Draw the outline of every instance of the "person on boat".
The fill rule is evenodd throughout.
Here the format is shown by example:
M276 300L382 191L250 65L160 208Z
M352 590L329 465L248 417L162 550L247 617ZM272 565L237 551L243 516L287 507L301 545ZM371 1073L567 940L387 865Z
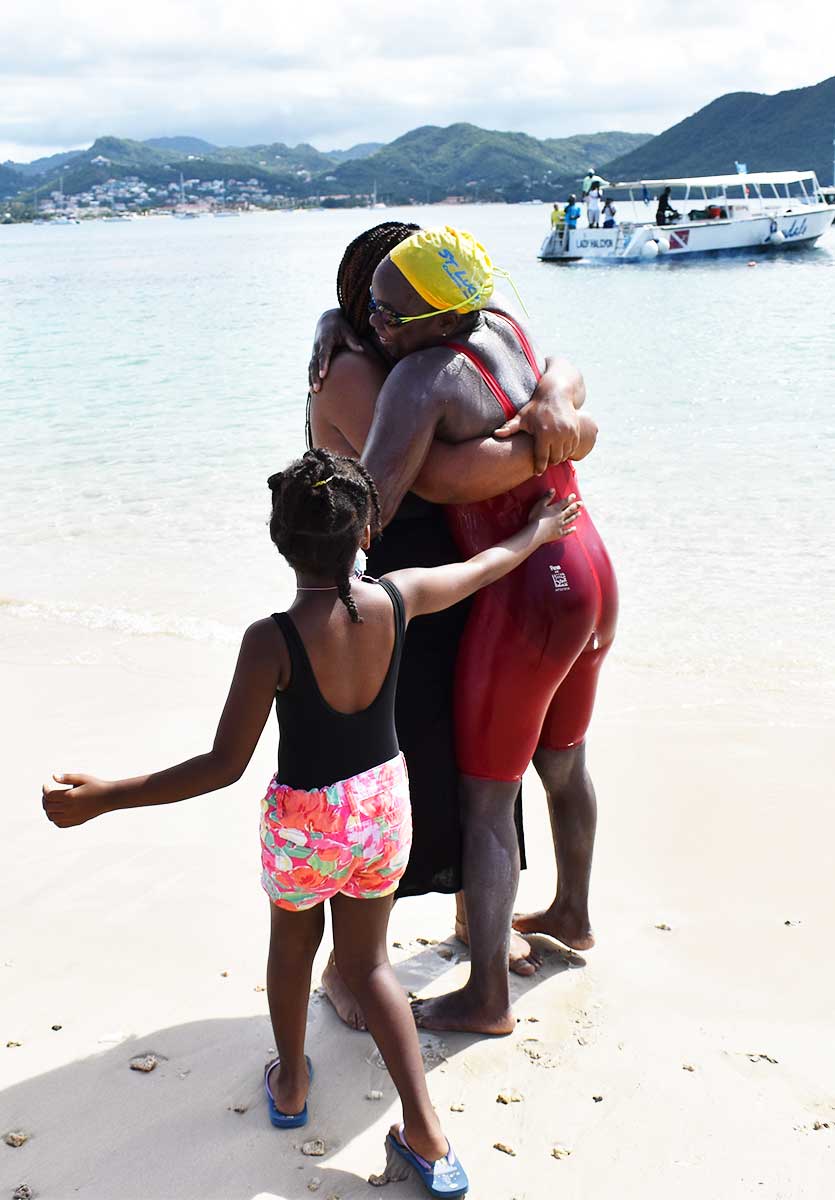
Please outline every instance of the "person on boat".
M409 566L434 566L461 559L446 523L441 503L482 499L507 490L578 451L579 421L575 412L586 399L582 376L571 363L559 358L550 362L519 424L524 431L502 441L491 437L455 445L435 441L414 483L385 532L370 548L367 568L374 577ZM396 707L397 732L408 765L413 809L413 843L409 864L398 891L399 898L432 892L461 893L461 837L457 772L452 728L454 663L469 608L464 604L412 622L406 633ZM377 397L393 364L374 335L369 318L369 294L374 271L391 250L418 230L417 226L386 221L360 234L345 250L337 275L339 309L323 314L318 324L310 371L307 425L307 445L359 457L371 426ZM364 1015L330 960L322 978L325 991L341 1018L355 1028L364 1028ZM509 953L510 969L519 974L532 974L539 962L526 940L514 933ZM459 899L455 933L467 940L466 915ZM503 304L495 295L490 302L498 308ZM520 851L525 858L519 822Z
M582 193L582 199L585 201L592 188L593 183L596 177L595 169L591 166L583 180L581 189Z
M589 228L598 228L600 221L600 207L602 196L599 178L595 177L592 181L586 198L587 204L587 218Z
M582 214L582 210L575 195L571 194L568 198L567 205L565 211L565 222L567 230L576 230L578 222Z
M561 234L565 226L565 210L560 206L558 202L555 202L552 209L551 216L551 226L554 231Z
M472 973L463 990L415 1003L416 1020L425 1027L504 1035L514 1028L507 978L508 934L519 873L518 841L512 814L520 780L531 759L545 786L554 832L572 830L572 837L555 839L558 874L557 894L548 909L513 921L521 933L543 932L579 949L593 945L587 902L596 820L596 797L585 763L584 737L591 718L599 670L615 635L617 591L613 568L588 513L584 510L575 533L558 552L541 551L474 602L457 659L455 694L456 754L461 777L464 890ZM485 249L468 233L448 227L417 232L394 248L375 270L370 295L372 329L395 366L381 388L361 460L377 483L384 524L419 474L434 439L458 443L490 434L526 407L541 374L541 363L520 324L509 314L488 308L496 272ZM450 526L462 555L495 539L496 531L518 529L531 503L550 487L558 499L579 491L573 466L566 460L493 500L451 505ZM571 458L583 458L592 448L597 430L581 416L581 439Z
M669 223L680 215L674 208L670 202L671 192L671 187L666 187L659 198L658 203L655 220L656 225L663 226Z
M611 199L607 197L604 202L603 209L603 219L602 228L614 228L616 224L616 208Z

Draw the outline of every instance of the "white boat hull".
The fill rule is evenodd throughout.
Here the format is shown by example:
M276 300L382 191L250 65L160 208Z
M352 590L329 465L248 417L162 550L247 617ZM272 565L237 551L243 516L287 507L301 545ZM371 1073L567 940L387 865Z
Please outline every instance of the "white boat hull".
M826 231L832 221L835 210L829 205L809 205L793 211L727 219L680 221L668 226L626 223L611 229L580 228L560 234L554 230L544 241L538 255L542 261L574 261L580 259L598 259L608 261L641 261L650 258L675 258L708 253L784 249L812 243Z

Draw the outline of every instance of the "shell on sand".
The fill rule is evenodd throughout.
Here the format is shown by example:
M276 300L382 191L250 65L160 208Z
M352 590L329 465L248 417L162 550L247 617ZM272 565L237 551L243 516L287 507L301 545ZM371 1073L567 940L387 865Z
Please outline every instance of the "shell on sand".
M326 1147L324 1141L320 1138L316 1138L304 1143L301 1148L302 1154L308 1156L319 1157L324 1155L326 1151Z
M17 1148L23 1145L29 1139L29 1135L23 1131L9 1131L4 1138L5 1143L10 1147Z
M516 1156L516 1151L511 1147L505 1143L501 1142L496 1142L492 1147L509 1156Z
M571 1150L569 1148L559 1145L552 1147L551 1154L552 1157L558 1160L567 1157L571 1154Z
M506 1105L521 1102L524 1098L517 1089L513 1088L499 1092L496 1098L496 1102Z

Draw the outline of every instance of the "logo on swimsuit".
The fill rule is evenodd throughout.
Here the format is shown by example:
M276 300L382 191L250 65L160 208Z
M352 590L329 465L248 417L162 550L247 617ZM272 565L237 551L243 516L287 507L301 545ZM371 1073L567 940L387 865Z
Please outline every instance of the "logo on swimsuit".
M551 564L550 568L552 583L556 592L560 592L570 590L570 586L567 579L564 571L559 564Z

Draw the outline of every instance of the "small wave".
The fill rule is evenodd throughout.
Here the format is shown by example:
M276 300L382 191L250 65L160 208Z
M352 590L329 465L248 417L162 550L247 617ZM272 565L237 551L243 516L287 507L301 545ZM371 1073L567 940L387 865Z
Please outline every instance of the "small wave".
M189 641L234 644L240 639L240 630L211 619L195 617L177 617L149 612L133 611L96 605L88 608L79 608L64 604L0 597L0 611L23 620L53 621L80 626L93 630L104 630L137 636L182 638Z

